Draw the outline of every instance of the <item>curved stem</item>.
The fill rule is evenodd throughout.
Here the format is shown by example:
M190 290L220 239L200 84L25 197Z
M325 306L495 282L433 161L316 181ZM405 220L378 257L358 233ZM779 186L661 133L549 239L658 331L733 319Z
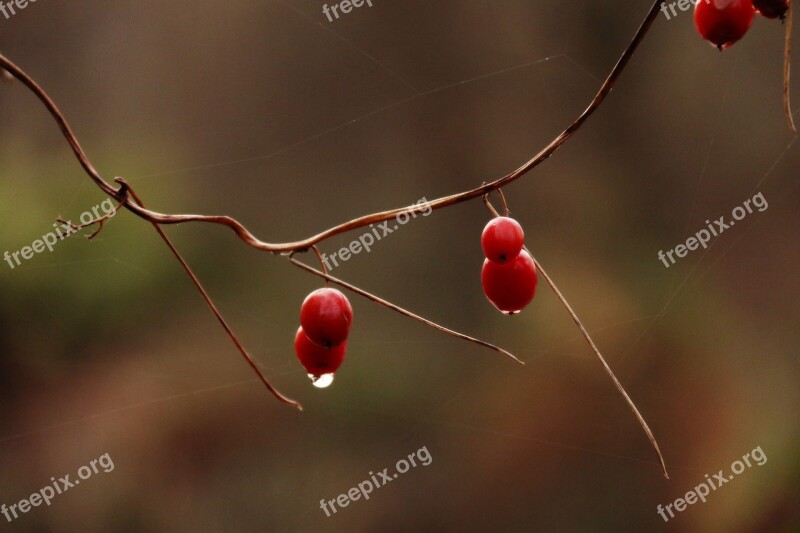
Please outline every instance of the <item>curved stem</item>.
M784 110L789 126L793 133L797 134L798 132L795 125L791 107L791 85L790 81L791 75L791 46L793 22L793 2L788 2L788 10L786 14L785 25L785 39L784 62Z
M488 342L466 335L440 325L434 322L409 311L342 280L336 278L303 263L294 258L294 252L289 257L290 262L296 266L306 271L362 296L378 304L388 308L410 318L414 319L439 331L460 339L468 341L493 350L502 354L511 359L519 364L523 365L526 364L508 351Z
M41 100L58 124L83 168L97 185L108 195L125 202L125 207L138 216L154 224L175 224L191 222L202 222L224 225L234 231L238 237L253 248L272 253L286 253L304 250L326 239L355 229L391 219L401 212L419 212L430 209L439 209L474 199L515 181L546 160L578 130L598 108L612 90L617 80L638 48L659 13L659 7L663 0L656 0L631 41L589 105L574 122L537 154L514 171L489 183L476 188L430 201L423 205L413 205L362 216L333 227L300 241L277 244L272 244L259 239L233 217L184 214L171 215L149 210L127 199L103 179L91 164L59 109L44 91L23 70L0 53L0 66L17 78Z
M56 105L43 89L29 76L20 68L0 53L0 67L12 76L17 79L39 98L55 120L69 144L82 167L92 180L107 194L119 200L120 191L108 184L94 168L71 129L65 118Z

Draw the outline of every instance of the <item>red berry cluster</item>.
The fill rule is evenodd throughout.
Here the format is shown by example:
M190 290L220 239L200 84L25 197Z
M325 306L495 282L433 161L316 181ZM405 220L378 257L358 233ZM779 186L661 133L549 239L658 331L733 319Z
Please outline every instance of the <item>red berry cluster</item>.
M333 375L342 364L346 351L346 344L353 318L352 308L346 296L336 289L323 288L314 291L306 297L301 307L300 318L301 325L296 334L295 341L295 350L298 358L315 385L319 387L327 387L333 380Z
M789 0L699 0L696 4L694 18L696 28L702 37L721 50L730 46L742 38L750 28L752 24L757 11L766 18L784 18L789 8Z
M534 262L529 253L524 248L524 233L522 227L514 219L507 217L497 217L490 221L484 229L481 238L481 243L486 259L483 265L481 276L483 290L486 296L501 312L511 315L519 312L531 302L535 294L538 278Z

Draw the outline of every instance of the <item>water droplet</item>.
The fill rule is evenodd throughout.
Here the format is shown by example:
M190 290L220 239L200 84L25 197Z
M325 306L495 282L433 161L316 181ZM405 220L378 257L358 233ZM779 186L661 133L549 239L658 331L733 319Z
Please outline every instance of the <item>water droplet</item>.
M308 375L314 387L319 388L327 388L333 383L334 379L334 374L332 373L317 376L310 374Z

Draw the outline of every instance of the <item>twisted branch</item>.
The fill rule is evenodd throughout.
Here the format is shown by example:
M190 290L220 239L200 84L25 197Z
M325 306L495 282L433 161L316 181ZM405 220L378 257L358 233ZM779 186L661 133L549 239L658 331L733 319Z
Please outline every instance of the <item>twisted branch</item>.
M631 41L589 105L574 122L537 154L511 173L476 188L436 199L423 204L408 206L362 216L328 229L299 241L273 244L260 240L242 224L232 217L188 214L165 214L147 209L121 194L119 189L106 182L94 168L59 109L43 89L19 67L0 53L0 66L20 81L39 98L56 121L84 170L103 192L124 204L125 208L143 219L155 224L176 224L192 222L202 222L223 225L231 229L243 241L252 247L266 252L286 254L296 251L302 251L331 237L372 224L388 220L403 212L409 213L443 208L481 197L520 178L547 159L577 131L599 107L612 90L615 84L657 17L662 0L656 0Z

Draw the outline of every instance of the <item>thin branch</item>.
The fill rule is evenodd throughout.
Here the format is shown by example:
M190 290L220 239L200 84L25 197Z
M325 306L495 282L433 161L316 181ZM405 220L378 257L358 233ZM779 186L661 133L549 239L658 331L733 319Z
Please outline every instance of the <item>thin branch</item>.
M94 168L68 124L65 118L56 105L43 89L26 73L2 54L0 54L0 68L4 69L34 93L45 106L55 120L84 170L89 176L106 194L115 198L120 202L122 199L121 191L115 189L103 179Z
M668 473L664 459L657 442L652 432L644 418L608 364L570 304L544 269L527 247L523 247L532 257L536 269L540 273L579 329L582 335L602 365L604 370L612 381L618 391L624 398L642 428L655 451L661 464L664 475L669 480ZM496 209L491 205L487 194L483 198L486 207L494 217L500 216Z
M202 297L243 357L265 386L277 399L302 411L302 405L298 402L286 397L271 385L227 323L203 286L162 228L157 224L152 225L177 259L200 293ZM115 179L121 186L121 191L129 193L135 202L143 206L143 202L133 189L121 178Z
M175 224L191 222L202 222L224 225L234 231L238 237L253 248L272 253L286 253L304 250L331 237L368 225L388 220L403 212L411 213L443 208L477 198L517 180L546 160L571 138L597 109L611 92L615 84L657 17L662 0L655 0L652 7L631 41L589 105L573 123L536 155L517 169L503 177L477 188L433 200L421 205L414 205L362 216L333 227L300 241L277 244L272 244L259 239L233 217L183 214L169 215L149 210L127 199L102 178L91 164L59 109L42 88L19 67L0 53L0 65L18 79L40 99L57 122L83 168L96 184L108 195L125 202L125 207L138 216L154 224Z
M65 220L60 216L56 218L56 222L70 227L75 232L77 232L97 224L98 228L94 232L87 236L88 241L94 239L102 230L106 221L115 216L124 205L120 203L114 208L113 212L102 216L85 224L77 225Z
M785 25L785 39L784 62L784 109L790 128L796 135L798 132L795 125L791 105L791 85L790 81L791 67L791 47L793 20L793 2L788 2L788 10L786 14Z
M321 253L316 245L312 245L311 249L313 250L319 260L322 271L327 277L328 271L327 266L326 266ZM325 278L325 286L329 288L329 280Z
M580 330L583 336L600 362L607 374L634 414L656 453L661 464L664 475L669 480L667 468L658 444L652 432L644 418L628 394L615 375L597 347L591 338L588 332L566 299L546 272L538 261L534 258L534 263L537 269L570 315L573 320Z
M488 342L463 334L445 327L400 307L353 285L314 268L299 261L294 258L294 252L288 256L291 263L306 271L362 296L373 302L388 308L410 318L414 319L439 331L463 340L468 341L493 350L511 359L519 364L523 365L526 364L508 351Z

